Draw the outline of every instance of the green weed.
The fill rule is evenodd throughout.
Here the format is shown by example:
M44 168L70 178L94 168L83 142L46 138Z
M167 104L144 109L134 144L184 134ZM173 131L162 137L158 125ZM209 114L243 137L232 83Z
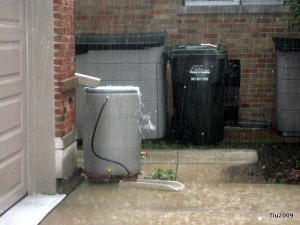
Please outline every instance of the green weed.
M174 181L175 179L175 174L172 169L170 169L164 170L160 168L156 168L154 171L154 172L151 177L152 179L161 180L169 180Z

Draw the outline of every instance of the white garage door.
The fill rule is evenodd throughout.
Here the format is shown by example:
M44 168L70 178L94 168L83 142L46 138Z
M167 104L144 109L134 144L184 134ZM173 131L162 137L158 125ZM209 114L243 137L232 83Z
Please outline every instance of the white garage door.
M27 162L26 153L27 155L26 142L27 138L26 131L26 53L26 39L25 0L0 0L0 215L27 193Z

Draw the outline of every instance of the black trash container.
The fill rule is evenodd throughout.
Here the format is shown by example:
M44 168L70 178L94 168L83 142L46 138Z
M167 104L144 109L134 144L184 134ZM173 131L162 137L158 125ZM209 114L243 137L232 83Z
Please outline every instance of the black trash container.
M168 58L170 61L171 67L172 81L173 97L174 113L169 134L171 139L180 142L186 143L203 144L207 145L216 144L223 140L224 118L224 81L227 65L227 55L226 51L221 51L218 47L210 45L201 45L197 46L180 46L173 49L168 52Z

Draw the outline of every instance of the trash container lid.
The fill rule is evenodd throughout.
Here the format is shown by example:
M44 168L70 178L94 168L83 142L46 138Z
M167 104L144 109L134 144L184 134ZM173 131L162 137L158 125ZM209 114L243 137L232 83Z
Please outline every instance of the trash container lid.
M83 54L88 52L88 50L113 50L136 49L143 49L153 47L163 46L166 40L167 34L166 32L150 32L146 33L124 34L108 35L110 34L81 33L76 35L75 40L75 49L77 54Z
M222 50L219 49L219 47L211 44L202 44L200 45L180 45L176 47L168 52L169 55L207 55L205 54L214 55L222 55L226 54L226 51Z
M139 87L129 86L99 86L95 88L87 87L85 87L84 90L87 93L121 93L138 93L139 91Z

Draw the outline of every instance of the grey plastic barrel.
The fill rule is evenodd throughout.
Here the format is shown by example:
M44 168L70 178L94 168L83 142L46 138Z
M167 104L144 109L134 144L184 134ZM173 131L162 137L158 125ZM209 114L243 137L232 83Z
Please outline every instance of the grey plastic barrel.
M140 170L140 151L141 147L140 120L141 111L140 104L139 88L135 87L98 87L96 88L85 88L85 101L83 133L84 165L86 171L88 175L129 175L137 174ZM99 119L98 125L96 124L100 111L104 108ZM103 107L103 105L106 97L108 99ZM95 131L93 144L92 138ZM93 152L92 145L94 149L95 153Z
M163 52L165 48L166 32L155 32L153 33L115 35L91 34L78 34L76 37L76 72L96 77L101 79L101 86L105 86L109 85L116 86L135 86L140 87L142 103L142 112L144 116L141 130L143 139L155 139L165 137L167 123L166 120L166 108L165 85L163 74ZM83 87L78 87L76 93L77 104L76 117L76 125L78 129L78 138L82 140L82 130L83 122L82 111L84 104L82 100L83 92Z
M276 128L279 133L284 136L300 136L300 75L300 66L299 62L300 56L300 38L272 38L276 48Z

